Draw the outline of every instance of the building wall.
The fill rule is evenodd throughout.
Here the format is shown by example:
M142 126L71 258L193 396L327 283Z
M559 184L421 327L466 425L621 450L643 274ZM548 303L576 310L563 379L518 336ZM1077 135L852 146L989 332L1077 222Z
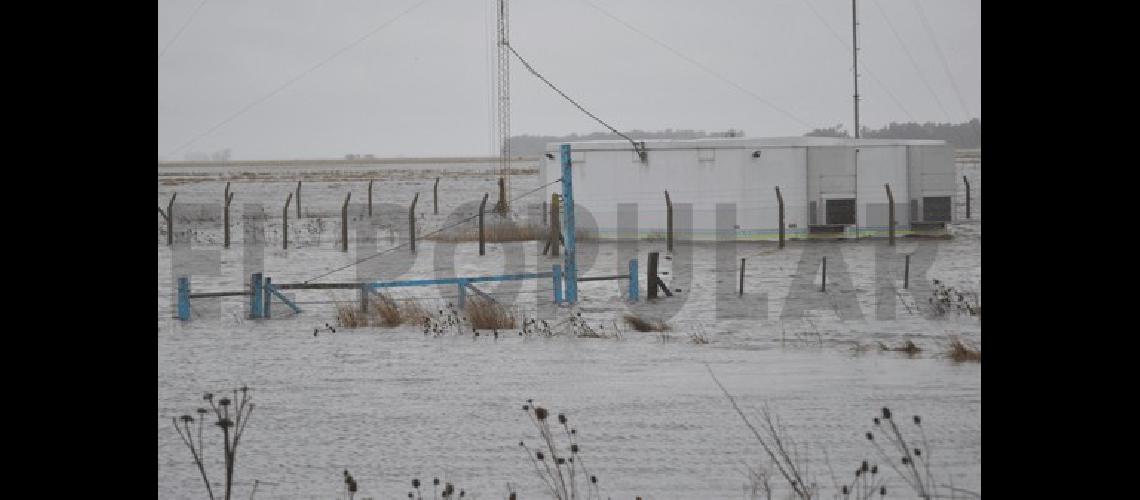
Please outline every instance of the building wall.
M615 237L618 203L637 203L640 238L663 235L666 228L665 190L669 191L674 205L675 231L679 239L685 226L682 210L691 205L693 230L695 239L715 239L717 203L735 204L739 239L773 238L778 230L778 205L774 188L779 184L785 203L785 221L789 238L800 236L811 223L824 223L825 199L856 198L860 230L884 230L888 224L887 198L884 184L890 183L895 198L898 229L906 229L910 222L910 199L923 196L954 195L956 188L952 150L947 146L860 145L857 170L855 149L852 145L724 146L723 144L650 144L648 164L642 163L630 149L593 148L590 143L572 143L573 171L579 230L595 220L601 237ZM556 145L550 145L555 159L544 159L545 179L556 179L562 174ZM811 201L817 202L818 222L809 220ZM550 192L562 193L560 184L547 187L547 200ZM758 158L752 156L755 150L762 151Z

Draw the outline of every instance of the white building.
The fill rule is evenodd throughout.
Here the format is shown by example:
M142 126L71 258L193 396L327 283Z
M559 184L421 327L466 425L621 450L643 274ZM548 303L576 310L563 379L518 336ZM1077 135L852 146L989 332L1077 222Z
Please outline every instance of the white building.
M902 236L916 230L937 232L952 220L957 186L953 147L941 140L889 140L812 137L783 138L730 138L644 141L648 161L642 162L628 141L588 141L571 143L574 193L578 231L593 233L603 238L631 238L629 230L619 235L619 204L636 204L636 215L631 206L624 206L623 227L636 220L638 238L663 237L666 226L666 189L674 206L674 238L716 239L718 204L724 228L735 226L737 239L773 239L778 235L778 205L775 188L779 186L785 205L785 229L788 239L820 234L835 237L838 230L846 237L885 236L888 225L888 199L885 185L889 183L895 202L896 233ZM547 144L542 173L546 183L561 176L559 143ZM552 193L562 194L560 183L545 188L547 201Z

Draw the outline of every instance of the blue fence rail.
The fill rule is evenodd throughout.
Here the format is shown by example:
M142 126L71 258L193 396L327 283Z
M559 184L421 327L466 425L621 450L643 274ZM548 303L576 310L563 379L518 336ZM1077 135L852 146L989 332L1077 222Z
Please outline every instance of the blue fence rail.
M458 292L458 304L461 309L465 307L467 289L471 290L477 294L489 298L491 297L475 287L475 283L511 281L550 278L553 285L553 302L560 305L569 303L569 276L564 273L561 265L555 263L550 272L523 273L517 274L371 282L365 283L277 284L262 273L251 273L249 291L191 293L190 278L186 276L178 277L177 310L179 319L185 321L191 318L191 299L249 295L250 304L250 319L271 318L271 301L275 298L297 313L303 312L295 301L283 294L281 290L328 289L359 290L362 295L362 306L366 307L368 294L375 293L377 289L443 285L456 285ZM628 301L633 302L640 301L637 258L629 260L627 274L587 277L581 277L574 281L628 280Z

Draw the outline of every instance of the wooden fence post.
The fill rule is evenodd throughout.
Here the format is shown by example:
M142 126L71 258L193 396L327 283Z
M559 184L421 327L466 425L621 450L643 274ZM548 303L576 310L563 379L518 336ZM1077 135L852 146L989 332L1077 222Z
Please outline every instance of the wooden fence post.
M657 277L659 253L657 252L650 252L648 256L647 283L647 299L657 299L658 289L657 283L658 275Z
M743 295L745 272L745 264L746 260L745 258L741 258L740 268L739 273L739 288L738 297Z
M227 182L225 190L224 199L224 248L229 249L231 244L230 221L230 207L232 200L234 194L229 191L230 187L230 182Z
M779 248L782 249L785 247L785 212L784 201L779 186L775 186L775 188L778 204L779 243Z
M481 256L485 255L485 229L484 224L485 206L489 193L485 193L480 205L479 214L479 255Z
M172 195L167 207L167 211L164 215L166 219L168 236L167 239L167 246L173 246L174 220L174 215L173 208L177 194L175 191Z
M888 210L889 222L889 246L895 246L895 205L893 195L889 183L885 183L885 187L889 205Z
M347 252L348 246L348 206L351 196L351 192L346 194L346 198L342 206L342 225L341 229L342 243L342 252Z
M414 212L418 199L419 194L417 191L410 206L408 214L409 225L410 245L411 252L414 256L416 252L416 236Z
M557 194L553 193L551 199L550 224L549 241L550 255L554 257L559 256L559 247L561 240L560 217L559 219L560 209L560 200Z
M433 192L434 216L439 214L438 207L438 186L440 178L436 177L434 185Z
M368 187L368 214L370 218L373 214L372 209L372 194L373 180L369 180Z
M548 223L547 218L547 203L545 199L542 202L542 223L545 227Z
M301 188L302 182L299 180L296 189L296 197L297 201L296 206L296 216L299 220L302 216L301 211L302 210L301 203Z
M263 280L263 273L252 273L250 277L250 293L250 319L256 319L261 317L262 305L262 296L261 291Z
M910 258L910 254L905 255L904 279L904 289L909 289L909 278Z
M366 284L361 284L360 291L360 313L367 313L368 307L368 301L371 289L370 285Z
M826 257L822 257L822 277L821 282L822 286L821 288L821 292L826 292L827 268Z
M971 200L970 185L967 177L963 175L963 182L965 183L966 193L966 218L969 219L971 218Z
M291 191L285 199L285 206L282 210L282 249L288 249L288 205L293 199L293 195Z
M672 252L674 247L673 242L673 210L670 196L667 190L664 191L666 201L667 217L667 251Z

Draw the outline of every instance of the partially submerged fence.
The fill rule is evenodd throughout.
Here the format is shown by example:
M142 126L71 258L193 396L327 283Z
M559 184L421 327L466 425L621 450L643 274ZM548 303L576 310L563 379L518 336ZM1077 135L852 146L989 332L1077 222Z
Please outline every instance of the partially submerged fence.
M475 283L551 278L553 285L553 303L558 304L575 304L578 300L578 282L617 280L628 280L628 300L635 302L639 301L638 268L636 257L628 262L628 274L587 277L577 276L577 257L570 145L565 144L561 146L562 186L562 197L556 200L555 209L561 208L564 231L557 239L564 244L563 265L554 264L550 272L428 279L368 282L360 283L309 283L277 284L262 273L251 273L248 290L238 291L193 293L189 276L179 276L177 283L178 317L188 321L191 317L191 299L198 298L237 296L250 296L250 318L269 318L274 296L296 313L302 312L297 304L280 291L285 290L343 289L359 291L361 310L367 310L370 296L379 289L385 288L452 285L457 286L459 307L464 309L467 290L491 300L491 296L476 288ZM656 289L660 287L670 294L656 274L657 252L650 254L650 272L647 278L651 298L656 297ZM417 192L409 210L410 238L411 251L415 254L415 236L414 209L419 196ZM301 182L295 191L289 194L283 209L283 228L287 236L287 220L290 201L296 194L299 210ZM486 199L485 195L479 213L481 234ZM347 224L347 198L342 209L342 216ZM342 230L343 245L347 245L347 225ZM480 235L480 255L484 254L484 240ZM551 241L556 253L559 242ZM169 218L172 207L163 215ZM282 245L287 249L287 238ZM231 198L227 188L227 201ZM342 245L342 252L348 248Z

